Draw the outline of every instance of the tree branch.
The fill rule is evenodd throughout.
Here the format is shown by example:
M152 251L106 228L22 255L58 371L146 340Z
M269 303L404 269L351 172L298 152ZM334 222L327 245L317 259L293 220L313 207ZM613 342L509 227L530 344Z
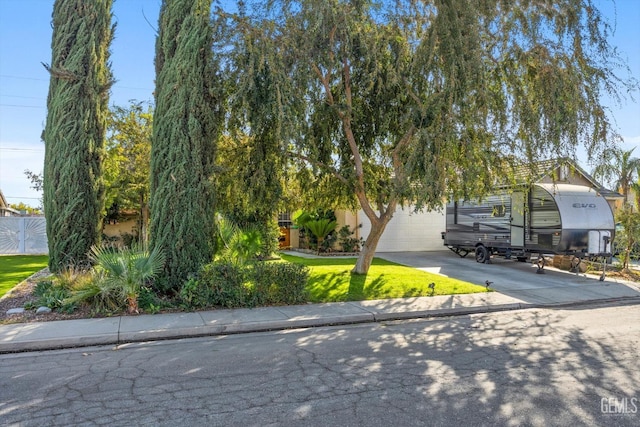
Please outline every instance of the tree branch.
M305 161L310 164L317 166L328 171L344 184L350 186L351 184L348 179L341 174L334 168L326 163L315 160L301 154L289 151L287 154L290 157L299 159Z
M393 168L396 175L396 179L404 182L405 178L403 168L403 164L400 158L402 151L406 148L416 132L416 127L412 124L391 152Z
M346 56L343 59L343 74L345 93L346 100L345 101L350 115L352 108L352 97L351 86L350 69L348 60Z

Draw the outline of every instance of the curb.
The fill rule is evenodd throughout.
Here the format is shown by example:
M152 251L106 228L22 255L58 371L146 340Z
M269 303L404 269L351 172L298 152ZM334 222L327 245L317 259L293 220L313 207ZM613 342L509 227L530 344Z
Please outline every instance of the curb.
M532 304L526 303L521 305L525 308L536 309L534 308L545 309L559 309L575 307L612 304L616 303L622 305L629 305L640 304L640 296L626 296L620 297L602 299L592 300L580 300L571 302L536 304Z

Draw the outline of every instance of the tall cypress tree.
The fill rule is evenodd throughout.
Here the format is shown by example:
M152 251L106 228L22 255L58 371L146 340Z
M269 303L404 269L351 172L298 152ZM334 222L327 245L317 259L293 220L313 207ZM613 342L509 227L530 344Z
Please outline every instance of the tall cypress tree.
M160 12L159 33L156 43L156 75L155 108L151 157L151 219L150 228L151 246L160 247L166 256L164 275L159 282L165 288L176 288L203 264L212 260L214 249L214 209L212 172L221 119L215 93L216 78L212 52L213 32L210 22L210 0L164 0Z
M53 13L52 61L50 65L44 64L50 74L50 82L47 104L48 112L43 138L45 145L44 184L44 202L49 250L49 266L52 271L57 272L70 266L83 265L91 246L99 242L103 209L102 158L108 109L108 97L113 78L108 61L114 29L111 12L112 0L55 0Z

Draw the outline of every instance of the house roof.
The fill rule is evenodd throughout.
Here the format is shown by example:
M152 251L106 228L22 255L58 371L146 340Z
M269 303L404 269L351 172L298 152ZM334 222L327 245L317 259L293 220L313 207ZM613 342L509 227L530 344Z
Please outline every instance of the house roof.
M623 198L623 196L617 192L606 188L601 184L574 161L569 158L559 158L536 162L528 165L523 165L519 167L514 171L515 179L518 184L527 184L537 182L546 177L551 178L553 182L562 180L557 171L564 166L568 166L572 172L576 172L589 182L593 188L606 198Z
M21 213L17 210L10 207L4 195L0 189L0 216L1 216L5 215L3 213L5 212L9 212L13 214L19 214Z
M0 191L0 208L8 207L8 204L4 195L2 192L1 188Z

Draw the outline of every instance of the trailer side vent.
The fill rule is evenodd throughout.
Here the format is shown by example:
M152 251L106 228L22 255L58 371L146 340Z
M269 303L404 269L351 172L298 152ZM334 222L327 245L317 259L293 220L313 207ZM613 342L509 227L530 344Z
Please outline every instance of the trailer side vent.
M538 236L538 244L544 246L551 246L553 242L553 236L552 234L544 233L539 233Z

